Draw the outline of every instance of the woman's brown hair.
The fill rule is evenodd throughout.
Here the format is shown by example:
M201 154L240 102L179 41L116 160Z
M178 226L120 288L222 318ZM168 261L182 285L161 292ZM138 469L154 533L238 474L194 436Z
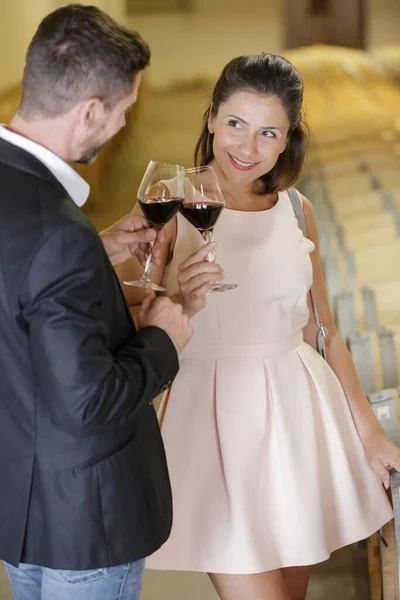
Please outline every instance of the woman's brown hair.
M241 56L233 59L224 68L213 91L211 103L204 115L203 126L195 148L195 165L207 165L214 159L213 144L213 134L209 133L208 124L209 117L217 115L221 104L227 101L234 93L246 90L265 95L279 97L286 111L290 124L286 149L280 155L276 164L271 171L259 178L266 184L262 193L271 193L284 190L292 186L298 178L304 163L307 150L307 139L301 113L303 98L303 84L300 74L290 62L280 56L262 53L254 56Z

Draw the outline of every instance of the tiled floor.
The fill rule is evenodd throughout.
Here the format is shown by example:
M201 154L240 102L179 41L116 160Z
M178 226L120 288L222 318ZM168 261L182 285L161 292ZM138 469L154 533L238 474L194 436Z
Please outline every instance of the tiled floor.
M176 162L189 166L192 162L192 151L206 104L208 88L199 86L195 88L179 89L163 94L151 94L149 90L145 90L138 108L137 120L128 128L125 142L116 154L113 161L108 165L101 198L95 203L88 207L92 220L99 229L103 228L131 210L135 202L137 185L146 166L150 159ZM330 561L316 567L313 574L307 600L369 600L367 567L365 550L356 545L336 553ZM206 575L189 573L166 573L148 572L146 576L142 600L215 600L217 597ZM0 566L0 600L11 600L12 596L2 568Z

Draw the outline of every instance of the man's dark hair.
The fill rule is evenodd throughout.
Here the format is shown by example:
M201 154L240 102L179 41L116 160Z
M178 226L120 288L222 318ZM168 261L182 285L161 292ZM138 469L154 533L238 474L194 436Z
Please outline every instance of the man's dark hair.
M107 110L114 107L123 96L128 94L132 87L134 75L148 66L150 59L150 50L139 34L120 25L108 15L96 7L77 4L72 4L56 10L43 19L31 42L27 53L23 81L20 114L28 119L39 115L46 118L54 118L68 112L81 101L91 97L102 98Z

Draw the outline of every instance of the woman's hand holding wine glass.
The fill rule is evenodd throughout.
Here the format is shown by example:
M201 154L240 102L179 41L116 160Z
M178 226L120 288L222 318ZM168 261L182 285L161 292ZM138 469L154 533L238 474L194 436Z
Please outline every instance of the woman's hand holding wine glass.
M180 291L180 300L184 311L190 318L206 306L206 298L215 283L224 279L224 273L219 264L206 260L210 254L214 255L216 246L215 241L202 246L198 251L190 256L179 265L178 276L178 280Z
M209 244L212 240L214 228L225 206L225 201L214 170L211 165L195 167L185 170L184 195L184 202L180 209L182 214L199 232L202 236L205 243ZM223 283L217 280L213 282L208 291L211 292L222 292L232 290L236 288L238 284L230 283ZM208 253L207 259L210 263L215 261L215 251Z

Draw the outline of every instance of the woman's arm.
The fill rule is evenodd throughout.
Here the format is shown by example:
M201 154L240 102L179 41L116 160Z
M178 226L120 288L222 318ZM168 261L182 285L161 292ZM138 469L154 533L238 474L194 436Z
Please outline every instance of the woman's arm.
M308 237L315 245L315 251L311 253L314 281L314 291L320 322L328 328L329 333L326 339L326 345L327 361L339 379L348 401L358 433L365 447L372 469L378 474L385 486L389 487L389 477L388 468L393 467L400 471L400 450L388 440L371 407L361 387L349 350L337 330L328 302L320 256L317 225L314 211L309 200L303 197L303 206ZM304 330L305 341L316 347L317 327L309 294L310 320Z

